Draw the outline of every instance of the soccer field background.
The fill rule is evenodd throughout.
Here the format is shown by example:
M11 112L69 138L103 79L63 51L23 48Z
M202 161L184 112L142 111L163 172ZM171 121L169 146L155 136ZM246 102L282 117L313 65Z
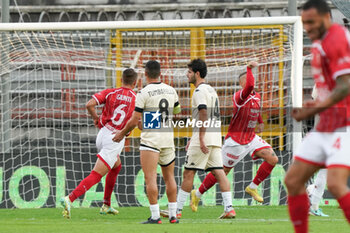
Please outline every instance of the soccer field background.
M292 232L292 226L287 214L287 206L257 206L251 207L247 206L235 208L237 215L236 219L218 219L223 210L223 206L207 207L200 206L197 213L192 213L189 207L184 207L183 216L180 220L180 224L169 224L168 219L162 218L162 225L144 225L139 223L145 221L150 215L149 208L145 207L127 207L117 208L120 212L119 215L99 215L99 208L77 208L72 210L72 218L68 220L63 218L61 214L63 208L18 209L0 209L0 232L24 232L28 233L33 232L37 233L44 232L77 232L81 233L96 232L163 232L224 232L247 233L285 233ZM331 216L327 218L310 216L310 232L325 233L335 232L340 233L345 233L348 229L347 223L339 207L333 207L324 207L323 211Z

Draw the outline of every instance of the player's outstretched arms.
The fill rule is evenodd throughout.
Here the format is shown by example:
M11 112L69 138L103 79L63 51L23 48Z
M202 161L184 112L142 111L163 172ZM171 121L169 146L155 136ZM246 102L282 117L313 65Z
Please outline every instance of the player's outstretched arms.
M296 120L299 121L304 120L310 118L319 113L330 107L331 107L345 98L350 94L350 76L348 73L347 75L343 75L338 77L336 80L336 86L331 93L328 98L327 98L323 101L321 101L313 103L313 107L312 108L308 107L300 108L293 109L292 113L292 117Z
M134 111L132 116L125 126L122 130L118 131L112 140L115 142L120 142L125 136L126 135L135 128L138 124L141 118L141 115L142 113Z
M98 126L98 124L99 118L96 112L95 106L99 105L98 104L95 99L91 98L86 104L86 108L92 118L94 122L94 124L97 128Z

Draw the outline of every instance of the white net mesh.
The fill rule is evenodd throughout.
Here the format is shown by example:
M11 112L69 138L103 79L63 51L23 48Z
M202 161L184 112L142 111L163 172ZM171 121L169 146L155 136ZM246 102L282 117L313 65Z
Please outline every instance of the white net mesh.
M288 111L292 104L290 84L291 74L291 62L293 54L293 24L286 25L258 26L206 27L201 28L105 30L76 31L12 31L2 32L2 41L0 47L2 55L1 108L1 132L0 183L0 192L0 207L7 208L15 206L21 208L58 206L58 199L72 191L83 178L87 176L93 167L96 157L95 139L98 132L84 107L93 94L106 88L118 86L120 82L121 71L126 68L132 66L139 72L138 90L144 85L143 65L150 59L158 59L162 68L162 81L174 87L178 92L182 109L181 116L185 118L190 115L191 90L186 77L187 64L191 58L201 57L205 59L209 68L206 80L219 93L221 119L223 123L223 137L227 132L227 127L232 116L232 94L238 90L238 74L244 71L248 61L255 60L261 64L255 72L256 89L262 96L262 114L266 130L260 135L272 145L280 161L269 178L260 187L266 204L285 204L285 192L282 184L283 176L291 158L292 138L291 138L292 126ZM121 157L123 166L122 170L118 177L112 200L113 206L148 205L145 191L143 175L139 161L139 134L137 130L127 139L125 148ZM234 205L256 204L244 193L244 187L250 183L261 161L254 162L247 156L228 176L232 185ZM175 172L177 184L181 184L182 167L185 159L185 146L190 136L189 132L176 129L175 140L177 158ZM73 205L86 207L100 204L103 199L103 181L89 190L83 198L76 201ZM206 205L221 204L221 197L216 186L203 196L202 203ZM166 205L164 181L159 177L160 205ZM198 187L205 174L204 172L195 177L195 187Z

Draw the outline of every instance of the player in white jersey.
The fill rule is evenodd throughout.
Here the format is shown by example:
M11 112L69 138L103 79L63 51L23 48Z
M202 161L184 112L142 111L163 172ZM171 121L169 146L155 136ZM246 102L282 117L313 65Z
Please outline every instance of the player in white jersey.
M317 174L313 184L310 184L307 188L307 192L309 196L311 206L310 207L309 214L311 215L325 217L329 217L329 215L324 214L321 208L319 208L319 204L321 201L325 190L327 177L327 169L320 169ZM312 96L313 100L317 100L317 92L316 85L314 85L311 96ZM317 113L314 118L314 126L318 125L319 120L319 116Z
M145 73L147 84L137 95L136 100L135 110L130 120L124 128L115 136L113 140L119 142L129 132L137 126L140 119L143 118L143 127L141 135L140 150L140 158L141 166L145 176L146 190L150 205L151 216L144 224L161 224L158 201L157 172L157 164L159 163L162 169L163 176L166 186L166 191L168 199L169 217L170 223L178 223L176 216L176 210L177 206L176 201L177 188L174 176L175 156L174 137L172 128L165 128L163 123L171 122L172 114L180 114L181 108L178 100L178 96L174 88L159 81L160 73L160 64L156 61L152 60L147 62L145 69Z
M188 65L188 71L187 76L190 83L194 84L196 88L192 97L192 117L197 121L205 122L207 121L214 125L213 128L202 126L204 127L194 127L192 137L187 146L187 152L183 175L183 181L178 194L177 202L178 206L177 213L178 218L181 218L183 206L189 196L193 186L193 182L196 171L199 170L211 171L219 183L223 199L225 212L219 218L234 218L236 214L232 206L232 195L230 191L230 184L223 170L223 165L221 155L221 147L222 143L219 104L219 100L216 92L209 84L205 83L205 79L207 72L207 67L205 62L200 59L194 59ZM220 122L218 128L216 122Z

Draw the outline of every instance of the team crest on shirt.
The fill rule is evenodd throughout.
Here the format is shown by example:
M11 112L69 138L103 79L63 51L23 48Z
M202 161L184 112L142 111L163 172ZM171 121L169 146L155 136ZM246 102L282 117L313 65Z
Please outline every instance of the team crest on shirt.
M161 113L158 112L160 111L152 112L148 112L146 110L143 114L143 128L146 129L160 129L161 127Z

